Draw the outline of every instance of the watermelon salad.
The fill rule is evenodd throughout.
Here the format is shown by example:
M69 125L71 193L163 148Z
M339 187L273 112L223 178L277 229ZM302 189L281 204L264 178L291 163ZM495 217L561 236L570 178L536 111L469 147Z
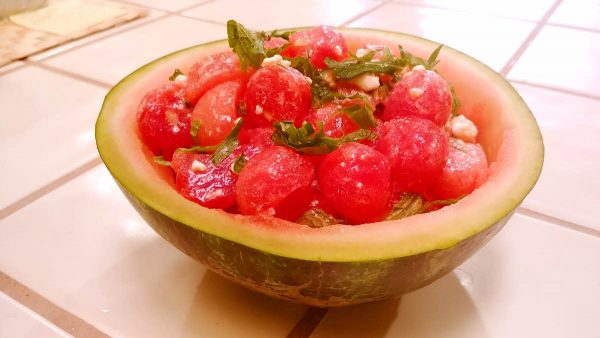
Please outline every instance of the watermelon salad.
M451 86L435 69L441 45L426 59L414 55L400 46L395 50L376 44L367 44L355 50L350 50L343 35L327 25L308 30L264 33L252 31L232 20L227 23L228 40L231 50L204 57L187 70L176 69L163 85L148 92L140 102L137 117L139 136L158 164L170 167L175 188L186 198L208 208L220 209L232 213L280 218L313 227L335 224L360 224L401 218L438 209L457 201L484 183L489 175L485 152L477 142L477 126L459 112L460 104Z

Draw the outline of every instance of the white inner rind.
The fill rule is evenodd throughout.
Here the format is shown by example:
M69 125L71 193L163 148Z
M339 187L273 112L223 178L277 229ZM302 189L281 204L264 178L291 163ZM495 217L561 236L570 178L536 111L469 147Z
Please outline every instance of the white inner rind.
M457 203L440 210L399 220L365 224L358 226L338 225L316 229L281 220L265 220L260 218L226 214L222 211L204 208L182 197L165 178L158 175L159 171L149 158L136 134L136 114L138 103L145 93L167 81L175 68L186 69L203 56L228 49L226 40L189 48L166 56L139 69L124 79L111 90L106 98L96 125L96 137L99 152L108 169L119 183L145 204L171 218L197 229L259 250L286 257L309 260L349 262L385 259L408 256L438 249L445 249L495 224L518 206L535 184L540 174L543 161L543 142L535 119L517 92L497 73L476 60L448 47L444 47L438 58L441 62L436 68L454 87L462 102L461 112L476 123L481 133L479 137L494 168L494 173L484 185ZM439 45L434 42L405 34L363 29L339 29L349 40L351 51L367 43L384 43L392 47L399 44L414 54L425 57Z

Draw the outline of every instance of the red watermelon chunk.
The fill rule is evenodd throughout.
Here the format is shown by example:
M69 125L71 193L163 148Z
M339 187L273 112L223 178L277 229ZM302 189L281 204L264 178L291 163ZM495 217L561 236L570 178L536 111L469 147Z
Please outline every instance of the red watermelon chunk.
M344 219L352 224L357 224L381 220L389 210L390 200L390 164L384 155L370 147L359 143L347 143L324 157L319 167L318 178L320 189L328 202Z
M440 75L433 71L422 68L422 66L417 66L411 71L405 74L400 81L395 84L387 100L383 114L383 120L389 120L402 117L414 116L430 120L440 127L445 125L451 115L452 107L452 95L447 83Z
M448 137L442 129L429 120L413 117L406 117L385 122L377 129L378 137L374 148L386 155L391 167L392 179L392 188L395 193L412 192L424 194L431 185L437 180L445 165L448 153Z
M486 181L488 174L488 166L486 156L479 144L469 143L454 138L450 138L448 158L444 168L432 190L431 194L433 199L454 199L459 198L471 193L475 189Z
M302 213L308 209L311 197L311 186L315 176L314 169L311 163L293 150L280 146L273 146L265 149L248 161L240 173L236 186L236 198L239 209L242 214L253 214L266 213L288 220L296 220Z
M294 68L277 65L271 65L259 69L251 76L247 85L244 102L245 102L246 112L245 123L250 127L269 126L274 122L283 120L294 121L302 121L309 111L311 102L311 92L310 83L304 75Z
M162 155L166 160L170 160L174 151L180 147L188 147L193 145L193 139L190 133L190 123L192 111L185 103L183 92L176 84L169 83L146 94L138 107L137 117L139 130L142 140L155 155Z

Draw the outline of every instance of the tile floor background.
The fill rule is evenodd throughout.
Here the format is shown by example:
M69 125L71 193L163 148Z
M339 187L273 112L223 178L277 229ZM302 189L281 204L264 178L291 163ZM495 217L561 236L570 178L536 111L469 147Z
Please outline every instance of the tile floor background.
M600 207L600 178L600 0L475 1L407 0L388 1L362 0L250 1L237 0L131 0L126 2L150 8L149 17L91 36L0 68L0 279L16 281L71 317L69 322L43 311L25 296L16 300L0 292L0 337L64 337L86 333L123 337L284 337L291 333L308 308L263 297L224 281L184 256L158 237L126 202L100 161L95 148L93 126L104 96L109 88L134 69L170 51L224 37L226 19L233 18L253 28L266 29L321 24L379 28L407 32L439 41L472 54L508 78L531 107L543 132L546 148L545 167L540 181L505 229L483 250L450 275L428 287L397 300L328 311L311 336L320 337L600 337Z

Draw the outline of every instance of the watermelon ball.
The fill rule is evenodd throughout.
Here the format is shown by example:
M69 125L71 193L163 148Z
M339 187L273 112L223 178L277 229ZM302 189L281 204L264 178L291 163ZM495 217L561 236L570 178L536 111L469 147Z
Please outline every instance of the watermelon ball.
M261 68L250 77L246 90L244 99L246 110L245 122L249 127L270 126L273 122L284 120L301 122L309 111L311 102L311 90L310 83L304 75L294 68L277 65L271 65Z
M240 100L244 85L242 80L224 82L209 90L203 95L194 108L192 115L192 124L198 123L199 127L197 135L197 140L200 145L216 145L223 141L229 134L235 125L237 117L237 106Z
M240 152L244 152L244 157L247 161L259 153L264 149L268 148L275 145L275 144L272 140L273 129L269 127L253 128L254 129L244 128L243 124L238 139L240 143Z
M359 224L381 220L389 210L391 196L390 189L390 166L388 160L383 154L368 146L358 143L349 143L324 156L318 171L318 180L321 192L329 203L346 221L352 224Z
M378 137L374 147L386 156L391 166L392 182L393 193L411 192L424 194L430 185L437 180L445 165L448 154L448 137L442 129L429 120L415 117L406 117L385 122L377 129Z
M240 62L236 54L232 52L222 52L205 57L193 65L188 74L185 86L185 94L186 100L190 105L194 106L203 94L210 89L223 82L239 79L247 78L248 74L242 70Z
M188 147L193 146L194 142L190 132L192 110L186 106L183 91L176 85L170 83L164 86L147 93L141 101L138 107L137 116L138 127L142 141L155 155L162 155L166 160L170 160L174 151L180 147Z
M208 208L228 209L235 205L235 183L238 176L231 171L231 166L233 162L239 154L234 153L216 166L212 163L210 154L196 153L178 151L174 154L171 166L175 174L175 181L178 191L186 198Z
M411 116L419 117L430 120L440 127L444 126L450 117L452 109L452 94L446 81L436 72L428 70L421 66L417 66L403 76L402 79L395 84L386 102L382 118L387 121L396 118Z
M283 56L289 57L291 58L295 57L300 56L308 57L308 50L311 40L310 31L298 31L290 34L289 39L289 44L281 54Z
M334 138L339 138L343 136L359 129L359 127L346 113L342 111L343 107L341 105L334 103L327 103L321 107L312 111L307 117L307 121L317 128L318 122L322 122L325 134L327 136Z
M448 159L443 170L436 183L432 188L431 199L452 199L459 198L470 193L486 181L488 174L488 166L485 154L479 144L470 143L466 143L460 139L450 138Z
M335 31L331 26L323 25L316 27L309 31L310 38L310 62L317 68L322 69L327 67L324 61L327 57L328 58L338 61L345 59L348 54L348 46L344 36L340 33Z
M273 146L265 149L248 161L240 173L236 186L236 199L239 209L242 214L250 215L262 213L267 213L286 220L294 221L308 209L311 197L311 184L314 180L315 175L313 166L310 162L294 151L286 147L278 146Z

